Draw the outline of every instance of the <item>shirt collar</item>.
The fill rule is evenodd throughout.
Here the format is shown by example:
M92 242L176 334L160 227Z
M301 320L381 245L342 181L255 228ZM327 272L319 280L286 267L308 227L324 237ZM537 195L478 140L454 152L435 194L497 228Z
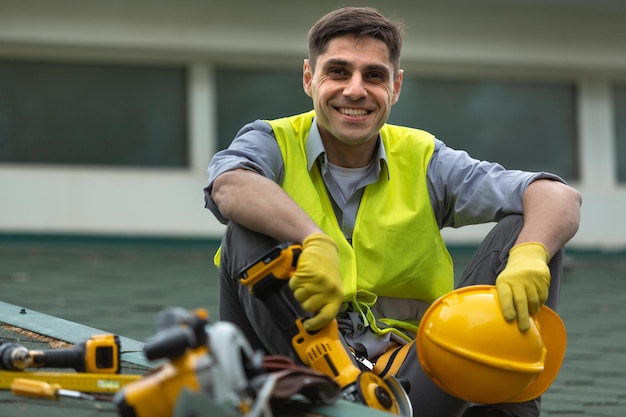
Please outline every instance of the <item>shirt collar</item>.
M306 143L306 149L309 173L315 163L319 158L322 167L322 171L325 171L327 166L327 160L325 150L315 118L314 118ZM377 154L376 158L379 162L376 166L376 176L379 177L383 164L388 166L387 158L383 143L379 133L378 141L379 145L377 148ZM387 169L387 179L389 179L389 174Z

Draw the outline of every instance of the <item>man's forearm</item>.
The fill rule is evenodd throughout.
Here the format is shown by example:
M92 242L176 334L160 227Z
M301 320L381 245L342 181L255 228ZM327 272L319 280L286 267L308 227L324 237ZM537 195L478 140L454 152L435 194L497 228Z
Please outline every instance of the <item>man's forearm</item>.
M524 226L515 244L533 241L541 242L546 245L551 257L570 240L578 230L580 219L580 208L582 201L580 194L572 188L559 182L550 180L537 180L529 185L523 197L524 213Z
M305 212L289 197L279 185L267 178L253 171L240 169L226 172L214 180L211 196L222 214L227 218L252 230L272 237L280 241L302 242L309 235L316 232L321 232L319 228Z

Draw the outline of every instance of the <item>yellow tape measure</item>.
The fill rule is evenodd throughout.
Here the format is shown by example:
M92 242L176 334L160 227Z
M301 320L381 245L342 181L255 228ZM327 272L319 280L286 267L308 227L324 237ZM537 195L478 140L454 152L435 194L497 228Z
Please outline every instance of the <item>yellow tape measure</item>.
M17 378L24 378L42 381L52 384L59 384L63 389L74 390L83 392L104 393L114 393L120 390L124 386L130 383L141 379L142 375L103 374L97 373L74 373L52 372L24 372L0 371L0 389L10 389L12 381Z

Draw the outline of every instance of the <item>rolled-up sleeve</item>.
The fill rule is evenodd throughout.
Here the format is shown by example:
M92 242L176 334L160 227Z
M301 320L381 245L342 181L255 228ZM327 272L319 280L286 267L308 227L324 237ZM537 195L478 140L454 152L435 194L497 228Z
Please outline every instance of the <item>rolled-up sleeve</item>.
M522 197L529 184L538 179L548 179L564 182L559 176L545 172L532 172L506 169L500 164L474 159L465 152L447 147L443 142L436 140L434 153L428 166L428 187L433 209L440 228L447 227L455 227L497 221L507 214L523 213Z
M277 182L281 182L284 170L282 156L270 125L266 122L258 120L244 126L237 134L229 147L216 153L211 160L207 169L208 177L206 186L204 187L205 207L211 211L220 222L226 223L227 219L221 214L211 196L213 182L224 172L237 169L247 169L258 173Z

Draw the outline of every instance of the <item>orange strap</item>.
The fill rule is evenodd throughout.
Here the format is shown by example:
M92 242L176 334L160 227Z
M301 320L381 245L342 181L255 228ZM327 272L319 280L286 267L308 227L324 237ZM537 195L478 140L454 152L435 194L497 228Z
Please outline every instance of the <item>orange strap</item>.
M395 376L407 357L410 350L414 343L414 342L395 347L387 351L378 358L373 368L373 372L382 378L389 375Z

